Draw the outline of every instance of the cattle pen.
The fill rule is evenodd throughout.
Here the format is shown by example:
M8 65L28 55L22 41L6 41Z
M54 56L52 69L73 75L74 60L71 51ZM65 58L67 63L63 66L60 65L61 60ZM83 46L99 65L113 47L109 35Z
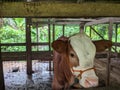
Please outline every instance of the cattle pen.
M80 3L80 0L76 0L76 2L74 2L66 1L64 5L65 5L66 9L62 11L61 9L58 8L63 7L61 6L61 3L64 2L59 0L57 2L51 2L51 4L47 3L48 4L48 8L52 9L50 13L48 9L42 9L46 7L45 4L47 1L41 2L14 2L10 4L10 3L4 1L4 2L0 2L0 13L2 14L0 15L0 27L2 27L3 23L3 20L5 18L9 19L9 18L24 18L24 23L25 23L24 29L25 28L24 32L25 33L24 36L26 39L25 39L25 42L12 42L3 43L2 41L0 42L0 88L1 88L1 90L50 90L50 89L53 89L51 87L52 80L54 75L53 72L55 71L53 70L53 50L51 46L51 43L55 40L61 36L67 36L67 37L71 36L72 34L79 33L81 29L82 26L82 23L84 23L84 31L92 40L96 40L94 39L94 36L92 36L92 33L99 38L97 40L105 40L105 39L113 41L113 44L111 48L103 52L97 53L95 57L95 67L96 67L96 72L99 78L100 78L100 86L96 88L85 89L85 90L114 90L120 88L119 85L120 85L120 73L119 70L120 70L120 62L119 59L120 59L120 44L118 39L120 38L118 34L118 32L120 32L119 26L120 27L120 17L114 17L110 13L106 14L104 10L103 13L105 13L105 15L102 14L99 12L100 13L100 18L99 15L97 14L99 10L96 10L94 8L95 12L96 15L94 15L92 13L90 13L91 11L93 9L92 6L90 6L92 9L88 13L79 13L78 10L75 10L75 8L81 8L81 6L86 7L87 3ZM98 28L96 27L97 25L106 25L106 28L102 28L103 31L104 31L103 29L106 29L107 28L108 31L106 31L107 35L106 37L102 36L102 33L99 33L97 30ZM17 45L19 47L25 48L25 50L22 51L4 51L4 47L16 47ZM21 7L21 11L19 12L17 11L17 9L13 7L18 7L19 6ZM60 12L56 12L55 10L55 8L53 8L53 5L56 5L56 9L60 10ZM98 7L96 7L97 4L95 4L94 0L92 2L90 2L92 5L94 5L97 9ZM90 16L84 17L84 14L86 16L87 14L90 13ZM32 38L33 33L36 35L35 38ZM73 30L74 25L76 27L76 31ZM48 39L46 41L43 42L42 39ZM77 5L73 8L71 6ZM114 14L119 16L116 12ZM8 8L12 8L9 11ZM61 27L58 30L57 27ZM42 39L39 39L39 37L42 37ZM101 7L101 8L99 8L102 11L101 9L104 9ZM116 5L116 2L112 4L114 4ZM38 8L43 8L39 10ZM74 16L74 13L76 13L76 15ZM44 31L41 30L44 28ZM70 4L66 4L66 2ZM110 3L110 7L112 3ZM72 90L76 90L76 89L72 89ZM84 1L84 0L81 0L81 1ZM119 10L119 8L116 7ZM42 33L42 32L45 32L45 33ZM3 36L0 36L0 38ZM114 37L114 40L113 40L113 37ZM117 4L118 6L119 4ZM80 12L82 12L81 10ZM93 13L94 11L92 11ZM69 31L68 29L70 29ZM34 39L36 40L34 41ZM83 88L82 90L84 90ZM71 9L71 12L70 9ZM113 6L114 7L114 5Z

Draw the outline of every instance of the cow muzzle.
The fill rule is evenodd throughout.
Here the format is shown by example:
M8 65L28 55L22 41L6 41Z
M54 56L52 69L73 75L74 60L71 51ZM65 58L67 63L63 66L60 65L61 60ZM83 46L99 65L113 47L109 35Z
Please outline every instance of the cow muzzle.
M98 77L84 77L80 80L79 84L80 82L80 86L81 84L84 88L97 87L98 85Z
M95 68L93 67L94 68L89 68L85 70L74 70L72 67L72 71L73 73L78 72L79 74L75 76L79 79L79 83L82 87L87 88L93 87L97 87L99 82L98 78L95 73Z

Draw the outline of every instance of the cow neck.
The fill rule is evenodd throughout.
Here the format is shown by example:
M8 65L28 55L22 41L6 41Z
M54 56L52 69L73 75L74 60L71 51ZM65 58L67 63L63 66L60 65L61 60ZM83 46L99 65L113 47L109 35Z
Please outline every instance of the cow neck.
M76 76L78 77L82 78L81 77L83 73L88 71L93 70L95 71L95 67L90 68L83 70L74 70L73 67L71 69L74 74L74 72L78 72L80 73Z

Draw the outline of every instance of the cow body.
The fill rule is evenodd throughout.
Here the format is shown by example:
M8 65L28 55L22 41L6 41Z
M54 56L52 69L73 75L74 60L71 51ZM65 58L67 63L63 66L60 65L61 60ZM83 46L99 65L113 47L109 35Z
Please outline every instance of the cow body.
M98 86L98 78L95 73L94 68L94 60L95 54L97 50L96 49L97 43L93 44L89 37L84 33L79 33L81 34L77 34L68 38L64 37L61 37L61 38L57 40L52 43L52 46L54 50L53 54L54 56L53 60L54 64L54 77L52 85L53 90L66 89L70 88L70 86L74 85L75 81L75 77L76 78L80 81L77 84L77 88L83 87L85 88L94 87Z

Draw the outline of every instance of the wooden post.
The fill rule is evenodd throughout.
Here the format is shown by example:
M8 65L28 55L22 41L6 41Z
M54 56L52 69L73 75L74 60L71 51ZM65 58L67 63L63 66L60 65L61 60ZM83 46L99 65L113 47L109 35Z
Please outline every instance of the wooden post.
M80 24L80 33L84 32L84 28L85 24L84 22Z
M118 28L118 24L116 24L115 29L115 43L117 43L117 38ZM115 46L115 52L117 52L117 46Z
M53 42L55 39L55 24L53 24Z
M53 24L53 42L55 39L55 24ZM53 72L54 70L54 60L53 62Z
M5 90L4 78L3 67L1 56L1 44L0 46L0 88L1 90ZM1 43L1 42L0 41L0 43Z
M109 86L110 84L110 71L111 67L110 69L111 65L110 67L111 59L111 48L109 48L108 56L107 59L108 59L107 62L107 70L106 68L107 72L106 70L107 73L106 86ZM108 30L109 40L113 41L112 40L112 36L113 30L113 21L110 20L109 27L108 28L109 32Z
M36 27L37 39L37 43L39 43L39 32L38 27L38 23L36 23ZM37 44L37 51L39 51L39 46Z
M63 37L65 34L65 25L63 25Z
M51 51L51 33L50 28L50 24L48 24L48 34L49 40L48 38L49 42L49 51Z
M32 60L31 55L32 57L31 53L32 55L31 50L31 35L30 24L28 24L32 21L31 20L30 18L26 18L26 54L27 58L26 56L27 62L27 73L28 75L32 75Z
M48 34L49 40L48 38L49 42L49 51L51 51L51 33L50 28L50 24L48 24ZM51 68L51 61L49 61L49 71L53 70ZM50 23L50 20L49 21Z
M89 34L91 38L92 36L92 31L90 27L90 33Z

